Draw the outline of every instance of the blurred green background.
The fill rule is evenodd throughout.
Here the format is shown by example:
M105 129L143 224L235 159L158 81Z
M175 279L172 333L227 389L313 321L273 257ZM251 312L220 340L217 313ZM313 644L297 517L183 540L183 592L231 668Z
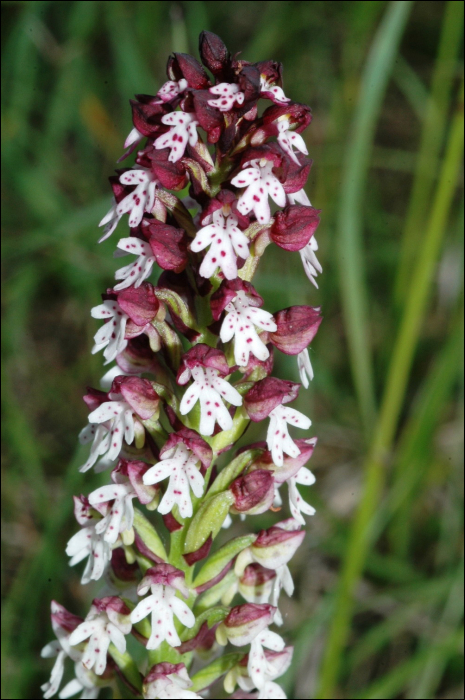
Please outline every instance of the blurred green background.
M116 237L97 247L97 224L109 205L108 178L131 126L128 100L135 93L155 93L165 80L166 56L173 50L197 53L197 36L203 28L220 34L232 52L252 61L272 58L284 62L285 94L312 107L315 118L305 137L314 165L306 189L314 205L323 211L317 238L324 272L317 292L304 277L299 255L268 248L255 283L271 312L292 304L322 305L324 321L311 350L316 377L296 406L311 416L319 444L311 463L318 481L304 496L318 509L292 567L298 590L292 600L284 600L285 632L295 646L294 662L283 683L290 698L463 698L463 531L462 418L463 203L461 162L463 142L462 2L195 2L106 2L2 2L3 76L3 398L3 698L38 697L52 664L39 658L40 647L52 638L48 603L52 596L77 613L83 614L98 588L80 587L79 572L68 568L63 546L74 531L71 494L93 489L102 477L78 474L77 433L88 415L81 398L85 384L98 385L103 360L89 354L96 326L89 313L119 265L112 257ZM278 375L298 380L295 358L278 358Z

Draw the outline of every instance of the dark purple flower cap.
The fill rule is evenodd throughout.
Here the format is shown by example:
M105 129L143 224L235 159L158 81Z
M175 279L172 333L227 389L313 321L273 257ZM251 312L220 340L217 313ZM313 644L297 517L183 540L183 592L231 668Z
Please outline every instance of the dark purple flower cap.
M154 219L144 219L143 230L144 234L148 240L158 265L165 270L173 270L177 273L181 272L185 267L188 261L187 250L187 238L184 230L175 227Z
M127 477L135 491L139 502L145 505L151 502L159 489L158 484L150 485L146 485L143 481L143 476L152 466L140 460L134 460L130 461L122 459L121 458L116 467L112 470L111 474L112 480L116 483L121 483L121 476Z
M191 372L192 368L197 367L209 368L217 370L223 377L229 375L232 370L228 365L226 358L223 352L204 344L197 344L182 356L181 366L180 366L176 380L178 384L183 385L187 384L191 376Z
M272 241L285 250L294 252L300 250L306 246L315 232L320 222L319 212L321 211L308 206L300 205L289 205L274 215L274 222L270 230L270 237Z
M136 377L120 376L115 377L109 394L121 394L136 414L138 414L142 420L146 420L152 417L159 407L160 398L153 388L149 380Z
M213 33L208 31L202 31L199 37L199 51L202 63L209 69L214 76L218 78L218 82L226 81L229 82L231 70L231 59L229 51L220 37Z
M164 453L182 443L198 458L204 468L206 469L210 466L213 455L212 449L204 439L195 431L185 427L184 427L170 434L167 441L160 451L160 457L162 457Z
M71 613L63 606L52 599L51 606L51 620L54 631L61 630L70 633L74 631L78 625L80 625L84 619Z
M274 499L274 480L271 471L257 469L237 478L233 481L229 488L234 497L234 503L230 510L234 513L259 514L266 512L272 504Z
M274 377L266 377L255 384L244 397L244 406L251 420L255 422L259 422L265 419L271 412L275 408L279 405L293 401L298 395L300 384L286 380L282 380Z
M217 322L227 305L236 297L237 293L241 291L247 294L250 306L261 307L264 302L263 298L258 294L252 284L238 277L233 280L224 280L216 292L211 296L210 303L213 319Z
M168 160L170 153L170 148L156 149L151 147L147 154L149 161L149 167L162 186L167 189L177 191L182 190L187 184L189 179L187 174L186 169L181 160L174 163Z
M270 342L282 352L289 355L296 355L303 351L311 343L317 332L322 320L320 313L320 307L298 306L294 306L277 312L274 316L275 322L277 326L277 331L268 333Z
M165 104L157 104L158 98L154 96L146 95L136 95L136 100L130 100L132 111L132 118L134 127L145 137L154 137L159 135L166 130L166 126L161 121L163 116L172 111L172 106Z
M145 282L137 288L131 287L124 289L116 295L118 304L121 308L137 326L144 326L152 321L155 317L161 304L155 294L153 285L148 282Z
M167 67L167 75L170 80L177 81L183 78L187 81L189 89L200 90L208 88L211 84L207 74L201 64L192 55L181 53L175 53L168 58Z

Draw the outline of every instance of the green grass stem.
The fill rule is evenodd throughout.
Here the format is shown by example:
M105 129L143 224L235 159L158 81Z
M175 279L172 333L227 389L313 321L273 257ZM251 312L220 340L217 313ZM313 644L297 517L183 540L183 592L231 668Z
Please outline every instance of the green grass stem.
M362 234L363 226L364 193L375 131L379 115L401 37L408 18L412 2L395 2L390 4L375 36L363 73L358 101L344 162L338 224L337 244L341 297L352 371L365 433L369 434L375 418L376 408L370 335L369 330L368 303Z
M427 219L425 204L429 199L433 189L436 173L434 162L438 157L443 144L450 104L453 81L457 74L457 63L463 35L463 20L464 8L463 3L449 0L445 11L438 51L424 123L413 186L403 232L399 266L394 290L396 306L402 308L416 254L421 244L422 233Z
M369 455L364 467L365 481L360 504L352 525L349 542L336 595L336 605L322 666L318 698L333 698L338 680L342 657L349 635L353 608L353 594L362 572L372 536L369 526L380 500L384 483L385 471L400 414L417 343L431 286L432 279L446 227L447 219L457 184L463 152L463 84L458 106L451 125L446 152L424 240L406 297L406 305L394 347L387 376L386 386L379 417Z

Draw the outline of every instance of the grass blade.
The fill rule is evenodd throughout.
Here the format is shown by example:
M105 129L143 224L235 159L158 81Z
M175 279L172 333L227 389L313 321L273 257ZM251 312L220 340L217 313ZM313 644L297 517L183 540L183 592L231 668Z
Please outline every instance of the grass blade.
M368 435L375 416L375 396L369 332L367 291L366 287L362 238L363 222L363 198L376 125L400 40L411 8L411 2L392 2L376 34L365 67L351 135L346 153L343 174L339 215L337 244L341 294L353 376L356 388L363 424Z
M406 299L406 307L396 340L387 376L386 387L379 418L369 455L365 465L365 483L360 505L354 520L337 592L336 606L322 668L318 698L333 698L341 663L341 659L348 637L353 607L353 592L362 572L366 556L372 536L369 526L378 505L383 488L385 461L392 444L404 397L431 285L433 275L459 173L463 150L463 84L459 102L451 127L447 149L442 167L428 227Z
M416 171L402 238L402 247L395 289L395 300L398 306L402 305L405 292L409 281L413 263L421 238L424 224L426 220L425 202L429 200L434 184L435 173L434 162L439 155L443 141L449 111L451 90L457 67L458 56L462 42L464 3L449 0L445 11L437 58L433 75L431 89L417 161Z

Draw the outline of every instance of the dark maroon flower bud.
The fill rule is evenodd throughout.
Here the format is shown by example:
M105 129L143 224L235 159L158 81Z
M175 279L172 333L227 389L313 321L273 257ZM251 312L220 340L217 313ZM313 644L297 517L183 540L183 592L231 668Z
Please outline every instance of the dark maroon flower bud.
M122 394L124 398L135 412L144 420L151 418L157 411L159 406L160 398L153 388L149 380L136 377L117 376L113 382L110 393L115 394Z
M300 388L300 384L286 380L282 380L274 377L268 377L261 380L254 385L244 397L244 406L251 420L255 422L259 422L265 419L278 405L292 401L297 397Z
M158 485L146 485L143 481L143 475L153 466L139 460L129 461L121 459L116 468L111 472L112 479L115 483L119 483L121 479L120 475L125 476L128 478L136 493L139 502L146 505L152 502L158 490Z
M172 664L168 662L163 662L153 666L143 682L143 694L144 698L154 698L169 697L173 698L190 697L201 697L185 689L192 687L192 682L189 677L186 667L183 663L176 664Z
M187 250L187 239L184 230L169 225L155 219L144 221L143 231L148 240L154 255L159 266L166 270L173 270L178 273L184 269L188 261Z
M282 76L283 68L282 63L271 60L266 61L258 62L254 64L258 69L261 77L268 82L273 85L277 85L282 87Z
M259 307L263 305L263 299L256 291L252 284L238 277L233 280L224 280L216 292L211 296L210 303L213 319L217 322L226 307L236 296L239 291L245 292L248 296L249 305Z
M150 283L146 282L137 288L131 287L124 289L118 293L117 298L118 304L121 308L137 326L144 326L155 318L160 304L154 292L154 287Z
M199 37L199 51L202 63L211 71L214 76L223 77L230 67L230 55L228 49L220 38L214 33L206 31L202 31Z
M252 563L247 566L240 577L239 584L239 590L242 596L248 601L258 603L265 602L269 599L269 595L273 586L273 582L276 577L276 572L266 568L257 563Z
M308 206L298 205L289 205L284 210L276 212L273 225L270 230L270 237L272 241L285 250L292 251L298 251L306 246L315 232L320 222L319 215L320 211Z
M152 148L148 155L150 159L150 168L163 187L170 190L178 191L184 188L188 182L188 176L185 168L180 160L174 163L168 160L170 153L170 148L165 148L159 150Z
M51 603L51 616L52 626L59 639L63 635L63 631L69 634L76 629L76 627L83 622L84 619L69 612L60 604L53 600Z
M298 153L295 154L301 165L297 165L286 153L285 158L287 165L286 173L285 177L282 181L284 190L288 195L299 191L304 188L310 172L313 161Z
M258 604L248 603L246 604L233 607L224 621L220 626L217 638L221 642L222 633L234 646L244 646L248 644L262 631L272 623L277 608L268 604Z
M167 441L160 451L160 458L167 451L171 449L180 443L182 443L192 452L196 455L205 469L206 469L210 466L213 454L212 450L206 441L202 439L198 433L183 426L181 429L170 434Z
M225 124L223 114L217 109L209 104L213 96L208 90L200 90L193 93L194 107L196 118L200 125L207 133L208 143L217 143L224 128Z
M240 111L240 115L247 113L253 106L260 96L260 71L255 65L249 65L243 67L238 77L237 82L240 89L244 94L244 102L241 106Z
M111 568L117 580L127 582L136 582L138 577L137 575L139 571L139 566L137 562L131 564L127 563L125 551L122 547L118 547L112 551Z
M183 555L186 562L189 566L193 566L197 562L207 557L210 551L213 541L212 535L210 534L204 543L200 548L192 552L187 553Z
M189 594L188 588L185 582L185 573L170 564L162 563L154 566L147 570L144 577L139 584L137 591L139 596L144 596L149 590L152 585L160 585L173 587L180 592L183 596L187 598Z
M312 455L317 442L316 438L308 439L295 439L294 441L301 453L296 457L291 457L286 454L283 458L283 465L279 467L275 465L270 451L266 449L266 443L262 443L264 449L262 453L255 458L249 468L251 471L257 469L266 469L272 472L276 484L281 484L296 475L300 468L308 462ZM247 450L254 446L247 446Z
M273 143L249 148L242 154L241 163L242 168L246 167L246 164L253 160L265 160L273 162L273 168L281 168L285 162L287 166L287 157L278 144Z
M191 376L191 370L195 367L211 368L219 371L222 376L226 376L233 371L229 367L225 356L222 351L212 348L205 344L197 344L183 355L181 363L176 380L178 384L183 385L187 383Z
M173 110L170 106L162 104L155 104L157 97L146 95L136 95L136 100L130 100L132 111L132 117L134 126L144 137L153 137L157 136L164 131L166 127L161 121L161 117Z
M305 537L305 531L301 530L286 530L278 526L274 526L266 530L262 530L257 539L251 546L251 550L254 560L267 569L275 570L280 567L288 563L293 556Z
M293 306L275 313L274 317L277 327L277 331L269 333L269 339L279 350L288 355L295 355L300 353L311 343L317 332L322 319L320 315L320 307L298 306Z
M98 612L106 612L111 621L117 621L118 625L120 616L125 616L129 615L131 611L121 598L117 596L107 596L101 599L95 598L92 602L92 606L95 607Z
M174 55L169 57L167 65L167 74L170 80L178 81L182 78L187 79L188 87L197 90L208 88L211 84L204 69L198 61L191 55L180 53L174 53Z
M107 393L90 387L86 387L87 394L82 397L87 406L90 412L94 411L97 408L104 402L108 401Z
M273 503L274 497L274 480L272 475L269 471L263 470L255 470L234 480L229 488L235 499L234 504L231 508L231 512L251 514L259 514L267 511Z
M206 651L210 650L215 642L215 633L217 625L213 625L210 629L207 624L206 620L201 626L199 632L194 637L182 643L177 649L181 655L195 650L202 651Z

